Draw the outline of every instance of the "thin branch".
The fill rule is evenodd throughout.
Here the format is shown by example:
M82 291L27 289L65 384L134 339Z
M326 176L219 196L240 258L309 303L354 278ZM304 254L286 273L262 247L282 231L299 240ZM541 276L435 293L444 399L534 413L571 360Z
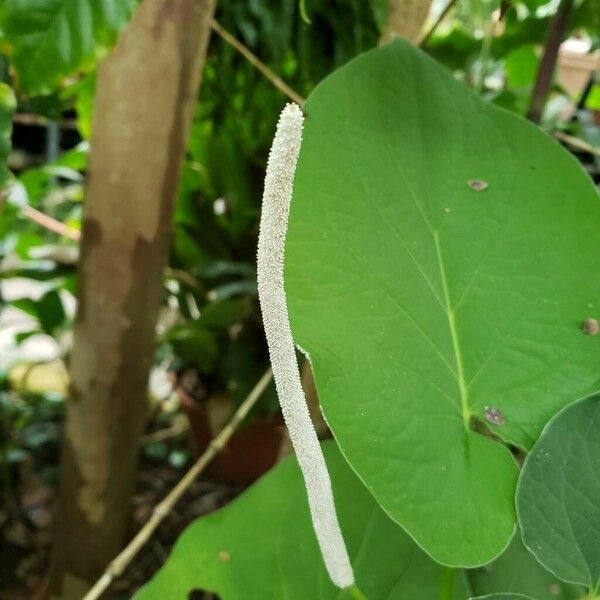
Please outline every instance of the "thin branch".
M444 21L447 16L457 3L457 0L449 0L442 12L437 19L426 33L422 36L417 45L422 48L426 46L428 42L440 24Z
M171 491L155 508L150 518L122 552L109 564L105 572L82 600L97 600L115 579L121 575L129 564L149 539L166 516L195 480L218 453L224 448L228 441L260 397L272 379L272 373L269 368L263 375L245 400L234 414L228 423L212 441L202 455Z
M69 238L75 241L79 241L81 238L81 233L79 230L73 229L61 222L45 214L30 206L25 206L22 210L21 214L45 228L58 234Z
M305 99L296 92L289 86L255 55L249 49L226 30L214 19L210 19L210 25L213 31L240 53L245 58L268 80L280 91L293 101L301 106L304 104Z
M527 114L528 119L537 124L540 122L545 102L549 92L560 46L564 38L573 4L575 0L562 0L557 11L550 24L548 35L546 39L543 56L540 62Z
M57 234L65 236L74 241L81 241L81 231L70 227L48 215L37 210L27 205L20 213L42 227ZM196 278L185 271L166 267L165 270L165 276L179 281L196 290L201 290L202 287Z
M167 278L171 278L185 284L189 287L197 291L201 291L202 287L199 281L194 276L183 270L179 269L175 269L170 267L165 267L165 275Z
M28 126L46 126L50 121L50 120L42 116L29 113L17 112L13 114L12 121L16 124ZM67 129L77 129L77 123L76 119L63 119L57 122L57 123L60 128Z
M168 440L179 436L189 430L189 424L184 421L183 422L175 424L169 427L157 430L142 436L141 441L141 445L147 445Z
M600 156L600 147L595 146L581 139L574 136L569 135L559 131L553 133L554 137L563 142L567 144L573 148L581 151L586 152L595 156Z

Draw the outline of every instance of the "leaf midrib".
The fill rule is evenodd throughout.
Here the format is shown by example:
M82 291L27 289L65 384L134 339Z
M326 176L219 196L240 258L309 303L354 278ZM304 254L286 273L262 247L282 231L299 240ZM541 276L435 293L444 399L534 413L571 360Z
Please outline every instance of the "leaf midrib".
M440 300L431 283L430 287L447 318L452 341L453 351L457 369L455 375L459 388L461 408L461 414L465 428L469 429L471 414L468 404L468 386L465 379L462 355L459 342L454 311L452 307L439 238L439 231L433 228L426 212L410 182L406 175L403 165L394 159L408 191L426 226L433 238L444 296L444 305ZM422 268L419 269L424 276L426 281L430 283ZM420 266L415 258L411 256L415 263ZM381 216L386 220L384 216L380 211Z
M456 379L458 384L460 397L460 409L465 429L469 429L471 414L468 404L468 386L465 379L462 355L458 337L454 311L452 307L439 238L439 232L433 228L427 214L409 180L406 175L402 164L395 158L395 162L411 197L433 239L437 257L438 266L444 294L444 302L442 303L424 269L410 251L408 246L401 236L379 207L375 199L376 195L368 194L365 183L360 174L360 170L355 168L358 182L376 210L379 216L405 248L429 287L435 299L447 317L457 370L453 371L435 344L430 342L437 351ZM420 326L408 315L407 311L403 310L406 316L413 321L427 341L431 341ZM349 132L349 124L345 121L344 126L345 130ZM352 101L349 93L346 101ZM351 158L353 162L355 157L351 153Z
M443 290L445 303L445 311L448 321L457 369L457 379L459 387L461 403L461 413L465 427L468 429L471 416L471 412L468 405L468 388L464 374L463 362L456 324L454 311L451 305L446 273L441 248L438 231L432 231Z

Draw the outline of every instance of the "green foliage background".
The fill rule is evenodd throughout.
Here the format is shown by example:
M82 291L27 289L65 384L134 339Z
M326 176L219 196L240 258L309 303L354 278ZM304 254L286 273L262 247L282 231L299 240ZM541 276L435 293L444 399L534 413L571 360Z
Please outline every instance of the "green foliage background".
M155 363L198 372L207 395L225 392L238 404L268 365L256 298L255 255L259 208L266 158L278 115L286 98L220 37L213 34L182 173L172 236L170 263L165 279L165 316L158 341ZM33 330L19 333L19 343L40 332L58 340L63 358L68 358L71 317L64 295L74 293L78 243L40 228L22 213L26 206L45 212L77 231L80 226L97 61L111 48L135 8L136 2L73 0L6 0L0 8L0 179L3 209L0 225L0 279L26 278L44 285L40 298L25 297L0 301L35 318ZM229 0L218 3L216 19L300 94L306 98L327 75L357 55L376 46L385 13L385 3L348 0L306 3L311 23L301 20L297 0L274 3L264 0ZM498 3L485 0L460 0L453 14L427 43L426 52L487 101L521 115L525 114L548 26L556 7L539 0L512 1L494 37L488 23ZM0 407L3 425L0 435L0 459L9 466L3 473L5 489L9 489L19 463L46 448L56 448L63 407L61 394L20 389L7 373L0 374ZM557 579L532 559L516 536L506 552L489 568L472 571L455 586L492 598L514 597L499 592L523 592L542 600L556 597L570 600L581 596L580 588L561 584L558 593L549 594ZM600 28L599 0L578 1L568 24L569 32L586 30L597 47ZM598 145L598 132L583 117L576 122L562 123L557 111L547 110L543 126L549 130L560 129ZM278 477L289 478L283 487L300 484L290 460L262 482L253 494L272 496ZM39 122L37 143L23 142L23 125L15 125L13 152L9 144L13 111ZM57 121L62 125L62 147L56 157L43 140ZM427 569L433 565L396 526L391 535L408 548ZM516 434L508 439L521 447L531 446L543 423L536 420L521 438ZM254 414L270 413L278 409L272 388ZM365 543L378 551L382 530ZM213 519L197 526L202 538L213 525ZM587 157L590 171L598 173L599 159ZM555 84L552 100L566 99L564 92ZM511 570L521 568L520 577L494 576ZM297 534L311 537L305 521ZM246 496L228 510L234 512L248 500ZM369 502L362 486L356 495ZM215 580L219 579L223 565L217 564ZM357 484L347 472L348 487ZM391 526L382 512L378 519ZM13 174L4 167L7 158Z

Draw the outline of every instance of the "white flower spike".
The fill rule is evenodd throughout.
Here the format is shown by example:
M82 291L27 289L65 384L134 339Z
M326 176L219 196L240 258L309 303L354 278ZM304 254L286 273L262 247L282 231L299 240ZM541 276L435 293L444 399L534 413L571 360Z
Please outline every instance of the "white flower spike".
M348 588L354 584L354 574L336 515L330 478L319 442L310 417L301 382L289 320L284 285L284 253L294 176L301 143L304 116L297 104L289 104L282 110L268 160L263 198L258 247L258 291L275 383L282 410L306 485L311 516L326 568L333 583L340 588Z

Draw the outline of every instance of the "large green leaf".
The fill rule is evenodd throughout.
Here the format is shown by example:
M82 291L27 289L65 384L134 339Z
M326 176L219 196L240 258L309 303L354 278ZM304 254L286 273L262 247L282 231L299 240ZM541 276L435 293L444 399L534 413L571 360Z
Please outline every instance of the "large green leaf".
M481 100L425 54L400 40L361 56L322 82L306 103L307 120L294 186L286 256L286 288L295 341L310 356L324 414L346 458L382 506L439 562L456 566L475 566L490 561L506 547L515 528L514 497L518 469L509 450L483 430L489 429L509 443L529 448L549 418L564 406L600 387L600 339L583 334L582 323L600 304L600 203L597 191L576 160L534 126Z
M288 458L232 503L219 511L196 521L182 534L166 564L150 582L135 596L136 600L166 599L185 600L192 589L197 588L217 592L222 600L260 599L313 600L351 598L332 585L325 571L311 524L302 476L294 458ZM359 586L370 600L429 600L440 597L441 586L447 581L443 568L431 561L398 526L385 515L346 464L332 441L322 445L332 478L338 513ZM463 600L468 596L465 578L461 572L456 572L451 598Z
M0 82L0 190L4 187L11 177L11 173L7 167L6 163L11 146L12 118L14 112L16 108L16 100L13 91L7 84Z
M595 396L579 402L561 412L547 426L525 462L518 486L517 507L524 543L542 564L562 579L587 586L593 595L600 593L600 396Z
M138 0L5 0L0 11L0 23L5 37L12 46L12 60L17 70L22 88L30 95L46 94L57 88L64 79L80 71L90 71L95 63L115 42L118 34L127 23Z
M576 600L584 596L584 591L581 587L564 583L551 573L547 571L538 563L530 552L523 546L520 535L515 535L506 551L491 564L468 572L473 594L480 595L505 592L526 594L542 600Z

